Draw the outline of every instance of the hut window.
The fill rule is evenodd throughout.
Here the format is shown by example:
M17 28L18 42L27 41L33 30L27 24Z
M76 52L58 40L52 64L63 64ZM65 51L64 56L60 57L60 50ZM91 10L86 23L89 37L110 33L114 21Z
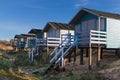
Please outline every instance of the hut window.
M100 30L104 30L104 18L101 18L100 21Z
M24 40L22 37L21 39L22 43Z

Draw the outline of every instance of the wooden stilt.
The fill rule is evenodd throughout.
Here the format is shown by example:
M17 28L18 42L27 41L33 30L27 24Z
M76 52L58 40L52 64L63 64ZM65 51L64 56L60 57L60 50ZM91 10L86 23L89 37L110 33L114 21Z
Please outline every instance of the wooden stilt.
M101 65L100 64L101 56L100 58L101 54L101 47L99 45L98 49L97 58L97 66Z
M86 57L88 57L88 50L90 49L86 48Z
M118 51L116 48L115 55L117 55Z
M89 70L93 69L92 68L92 47L89 47Z
M102 60L103 56L103 48L101 48L101 55L100 57Z
M80 55L80 64L83 65L83 48L81 48Z
M49 54L49 47L47 47L47 54Z
M74 49L74 63L76 60L76 46Z
M71 62L71 53L68 58L68 62ZM69 51L69 53L70 53L70 52Z
M64 72L65 68L65 63L63 55L64 50L62 50L62 69Z

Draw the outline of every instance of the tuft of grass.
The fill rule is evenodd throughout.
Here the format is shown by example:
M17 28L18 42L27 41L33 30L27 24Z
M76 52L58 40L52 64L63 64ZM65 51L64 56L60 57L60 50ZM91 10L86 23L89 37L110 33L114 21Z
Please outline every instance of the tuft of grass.
M14 80L40 80L38 78L27 76L21 74L13 71L11 67L8 71L2 70L0 70L0 75L2 75L6 77L12 76L10 77L17 78Z
M106 64L103 65L99 68L102 69L106 69L110 68L110 65Z
M66 77L70 77L75 75L71 72L73 71L69 71L66 76Z
M7 70L10 68L11 64L11 62L9 61L0 59L0 69Z

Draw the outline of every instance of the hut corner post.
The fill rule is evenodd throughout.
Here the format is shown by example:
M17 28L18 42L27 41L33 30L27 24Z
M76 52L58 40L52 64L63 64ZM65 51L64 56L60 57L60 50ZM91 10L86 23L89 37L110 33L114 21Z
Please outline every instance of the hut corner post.
M92 47L90 45L89 50L89 60L88 58L89 62L89 70L93 69L92 68Z
M98 67L100 65L101 53L101 47L99 42L98 46L97 59L97 63L96 63ZM102 17L98 17L98 22L99 20L98 25L98 31L100 31L100 27L101 25L100 18ZM99 34L99 39L100 37L100 32ZM99 41L100 43L100 40Z

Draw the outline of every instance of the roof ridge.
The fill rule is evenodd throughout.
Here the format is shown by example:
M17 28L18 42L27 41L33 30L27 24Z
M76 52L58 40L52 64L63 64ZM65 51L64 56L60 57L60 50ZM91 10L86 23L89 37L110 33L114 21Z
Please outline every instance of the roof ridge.
M67 24L70 25L68 23L56 22L49 22L47 23L51 23L62 24Z
M74 24L74 22L75 22L82 17L82 15L86 14L84 13L89 13L95 15L99 17L110 18L116 19L120 20L120 14L113 13L104 11L97 10L93 9L85 8L81 8L80 10L73 18L69 23L70 24Z
M82 8L82 10L86 9L91 11L95 11L105 13L117 15L120 15L120 14L111 12L103 11L98 10L94 9L86 8Z

